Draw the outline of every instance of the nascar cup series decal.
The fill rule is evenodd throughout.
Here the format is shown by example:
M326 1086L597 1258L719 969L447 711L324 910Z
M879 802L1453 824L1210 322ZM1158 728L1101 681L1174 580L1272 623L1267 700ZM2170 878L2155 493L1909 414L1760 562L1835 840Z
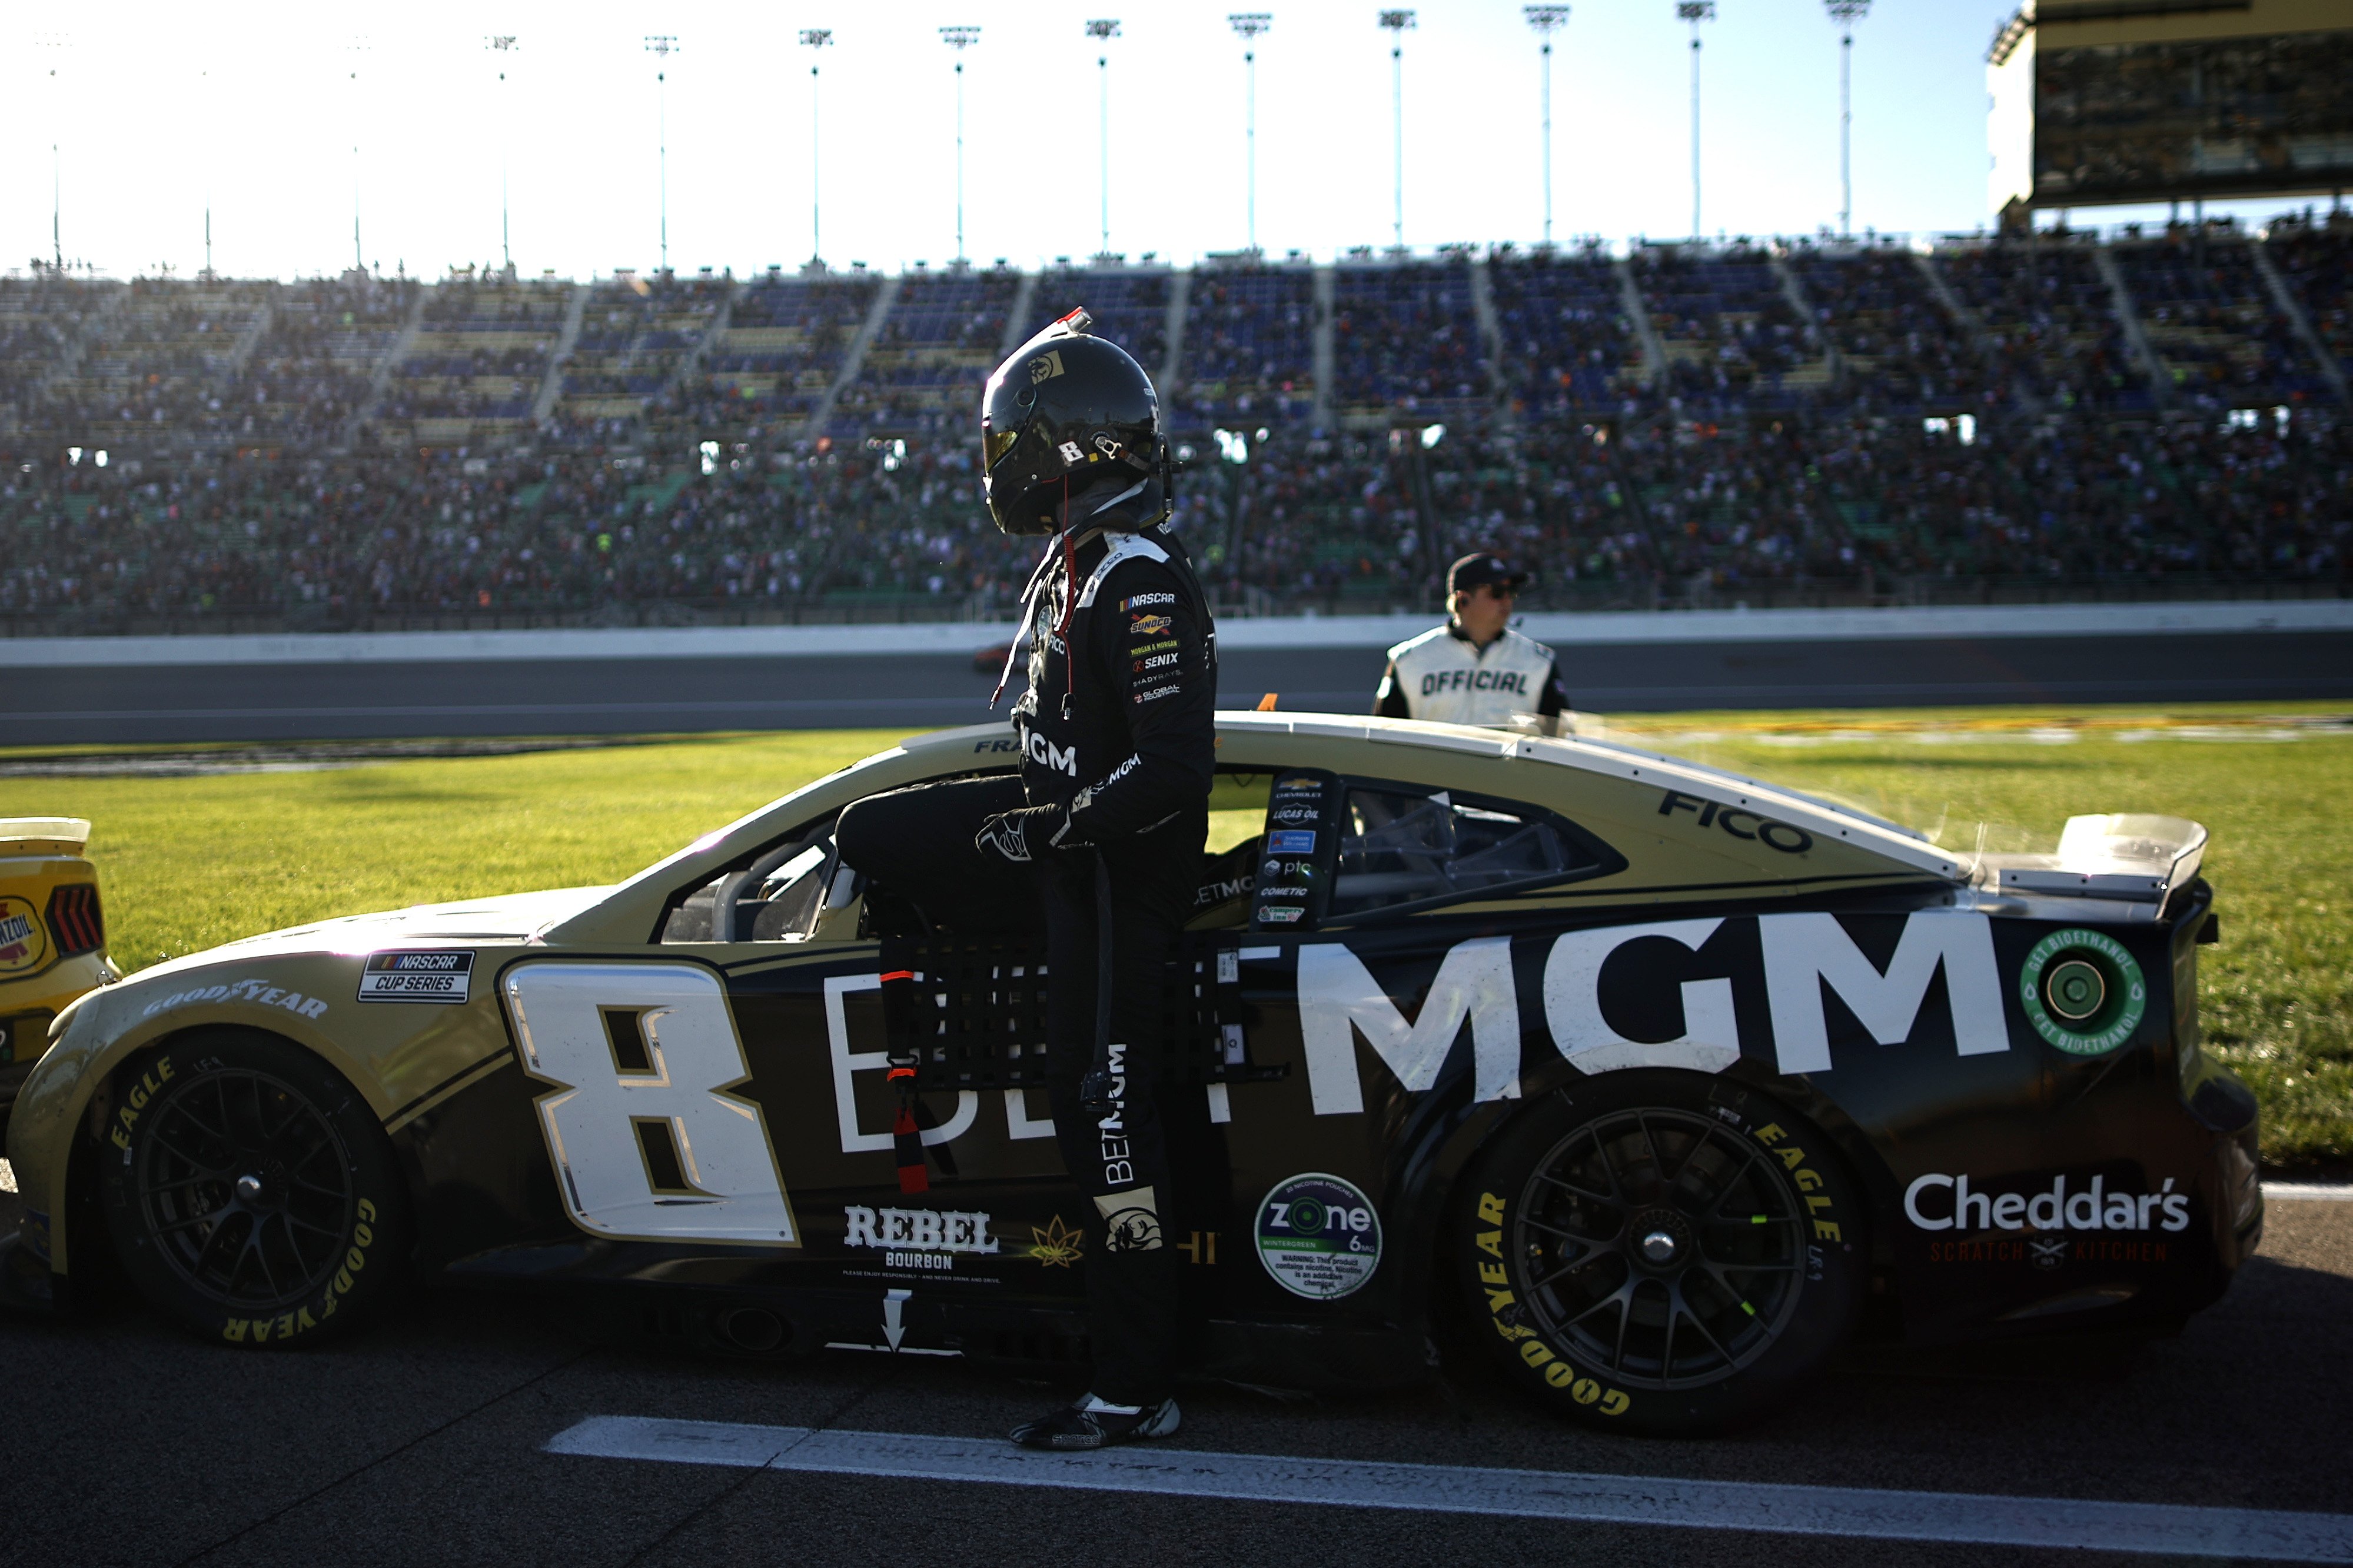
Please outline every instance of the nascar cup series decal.
M2147 984L2137 961L2122 944L2102 932L2079 928L2060 931L2044 937L2030 951L2021 971L2018 994L2031 1024L2047 1043L2070 1055L2100 1056L2125 1045L2144 1019L2147 1002Z
M366 958L358 993L358 1001L395 1001L462 1004L467 1001L475 954L470 951L436 950L372 953Z
M1258 1254L1271 1276L1286 1290L1308 1300L1334 1300L1352 1294L1368 1282L1379 1264L1382 1246L1379 1218L1369 1198L1346 1180L1323 1173L1303 1173L1279 1184L1260 1205L1254 1226Z

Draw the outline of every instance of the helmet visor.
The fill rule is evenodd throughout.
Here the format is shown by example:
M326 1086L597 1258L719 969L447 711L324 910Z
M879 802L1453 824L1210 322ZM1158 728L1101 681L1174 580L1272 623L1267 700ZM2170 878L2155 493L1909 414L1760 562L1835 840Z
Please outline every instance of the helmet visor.
M984 430L984 472L994 469L1017 444L1027 417L1004 428L991 426Z

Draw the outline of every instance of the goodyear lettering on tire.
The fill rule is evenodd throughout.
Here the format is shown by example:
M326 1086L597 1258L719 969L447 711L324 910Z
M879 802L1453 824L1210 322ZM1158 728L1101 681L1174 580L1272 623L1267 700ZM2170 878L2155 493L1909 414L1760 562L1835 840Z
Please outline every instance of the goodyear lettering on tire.
M1474 1247L1491 1259L1478 1262L1478 1274L1493 1327L1504 1341L1514 1344L1522 1360L1551 1386L1578 1405L1592 1406L1607 1416L1621 1415L1630 1405L1630 1395L1579 1371L1557 1348L1525 1321L1504 1260L1504 1238L1506 1227L1506 1201L1493 1193L1481 1194L1470 1237Z
M340 1310L342 1300L354 1289L368 1262L370 1249L377 1237L375 1227L380 1214L373 1201L363 1196L356 1205L357 1218L343 1264L314 1300L275 1318L225 1319L220 1335L227 1342L263 1344L289 1340L328 1321Z

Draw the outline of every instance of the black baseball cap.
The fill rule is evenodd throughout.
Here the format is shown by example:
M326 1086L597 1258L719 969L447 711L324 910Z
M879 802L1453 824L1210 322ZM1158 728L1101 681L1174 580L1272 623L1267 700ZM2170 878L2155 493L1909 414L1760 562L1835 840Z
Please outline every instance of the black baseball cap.
M1527 572L1515 569L1502 558L1491 553L1480 552L1463 556L1452 563L1448 572L1448 595L1468 591L1485 585L1506 587L1514 592L1528 582L1530 575Z

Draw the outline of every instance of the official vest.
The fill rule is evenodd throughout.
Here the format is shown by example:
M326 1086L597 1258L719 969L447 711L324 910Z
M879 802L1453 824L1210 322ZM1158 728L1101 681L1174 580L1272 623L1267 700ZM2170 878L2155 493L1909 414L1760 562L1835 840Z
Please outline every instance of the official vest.
M1482 649L1443 626L1390 648L1388 656L1412 719L1482 726L1505 725L1514 712L1537 712L1546 680L1551 676L1556 656L1551 648L1509 628Z

